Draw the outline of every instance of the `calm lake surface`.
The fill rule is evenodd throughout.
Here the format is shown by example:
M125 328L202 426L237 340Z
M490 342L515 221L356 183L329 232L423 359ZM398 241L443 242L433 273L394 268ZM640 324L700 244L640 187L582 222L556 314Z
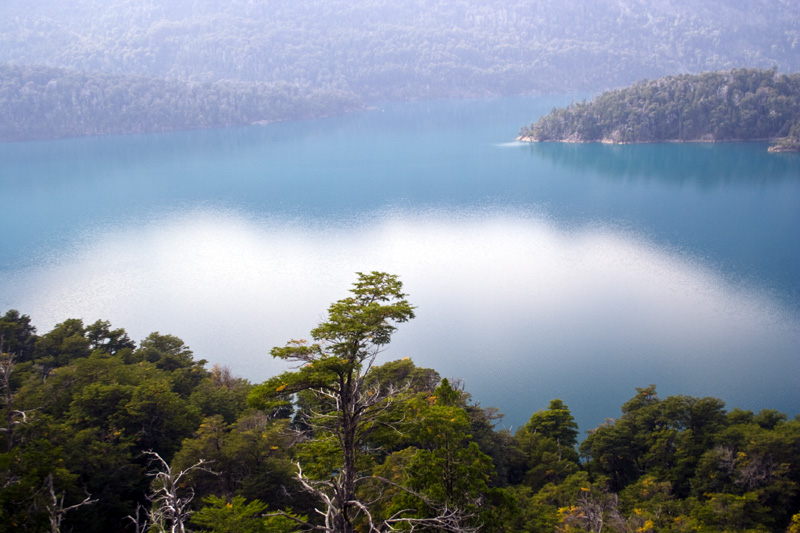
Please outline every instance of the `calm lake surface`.
M418 317L401 327L381 360L408 357L449 377L462 378L474 400L505 412L504 426L516 428L556 396L567 403L584 431L616 415L637 388L656 384L660 393L720 397L731 407L800 411L800 155L766 153L766 144L526 145L512 142L519 127L571 98L554 97L396 104L350 116L222 130L0 144L0 313L12 307L30 315L42 334L66 318L107 319L139 341L154 330L181 336L200 358L229 365L235 373L257 383L285 368L267 355L270 348L301 337L324 318L328 304L346 295L357 271L381 270L399 274Z

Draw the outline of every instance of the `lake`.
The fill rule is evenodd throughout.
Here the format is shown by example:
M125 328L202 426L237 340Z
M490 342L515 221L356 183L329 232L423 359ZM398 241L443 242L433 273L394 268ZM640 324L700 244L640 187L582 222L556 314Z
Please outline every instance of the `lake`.
M477 403L499 407L512 431L557 396L567 402L583 432L620 413L620 406L640 387L656 384L662 397L672 394L720 397L731 407L800 411L800 154L768 154L764 143L609 145L527 144L512 142L519 127L572 98L563 95L530 98L402 103L342 117L218 130L0 144L0 273L0 313L12 307L30 316L42 334L66 318L107 319L139 341L154 330L179 336L202 358L227 365L237 374L257 383L286 368L267 354L271 347L302 337L326 316L327 304L346 296L357 271L381 270L400 275L418 318L401 326L381 361L411 357L417 365L435 368L444 377L461 378Z

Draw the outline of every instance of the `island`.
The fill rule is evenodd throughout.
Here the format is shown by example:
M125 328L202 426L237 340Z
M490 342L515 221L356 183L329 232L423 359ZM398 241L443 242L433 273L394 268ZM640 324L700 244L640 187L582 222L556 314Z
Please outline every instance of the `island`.
M800 74L780 74L774 69L736 69L691 75L687 74L642 81L627 88L604 92L590 101L575 102L564 108L555 108L536 122L521 128L517 140L532 142L591 142L614 143L754 141L773 141L770 152L800 150Z

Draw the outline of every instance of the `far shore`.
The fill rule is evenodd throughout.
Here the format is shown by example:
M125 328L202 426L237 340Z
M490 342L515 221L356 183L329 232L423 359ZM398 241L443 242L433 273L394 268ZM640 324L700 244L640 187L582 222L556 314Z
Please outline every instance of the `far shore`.
M530 136L518 136L515 140L520 142L539 143L558 143L581 144L605 144L622 145L645 144L670 143L680 144L687 143L729 143L752 142L765 142L780 143L784 138L746 139L729 139L719 140L711 138L688 139L688 140L671 139L648 141L621 141L605 138L598 140L586 140L570 138L564 139L541 140ZM800 144L796 143L788 144L775 144L769 147L768 151L772 153L800 151Z

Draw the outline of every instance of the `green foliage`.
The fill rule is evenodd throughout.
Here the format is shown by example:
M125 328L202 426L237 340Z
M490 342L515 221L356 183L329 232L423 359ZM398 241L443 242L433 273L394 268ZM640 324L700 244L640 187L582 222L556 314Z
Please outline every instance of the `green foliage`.
M717 435L715 446L704 453L699 462L696 475L692 482L692 488L697 497L703 499L712 494L730 494L745 498L737 501L742 505L759 506L764 509L760 522L772 527L774 521L778 524L785 524L800 501L800 466L797 461L800 444L800 422L779 422L772 427L765 428L755 423L732 424ZM769 411L770 418L775 417L774 411Z
M531 488L523 485L515 485L507 489L515 504L514 514L506 521L507 526L511 531L522 532L547 532L554 531L558 522L557 507L538 501L534 499L540 495L541 491L535 494Z
M203 420L193 437L186 439L173 461L176 468L183 470L203 459L210 461L213 472L199 470L192 471L188 477L198 499L213 495L229 498L236 496L269 502L271 509L304 506L307 498L299 492L294 476L294 466L289 457L289 451L294 443L292 434L288 429L286 420L271 420L259 412L247 411L241 413L238 420L232 424L226 424L221 416L217 415Z
M621 496L620 514L628 523L645 521L652 530L679 531L693 529L702 531L779 530L786 527L799 504L797 467L800 456L800 426L797 421L786 421L785 415L771 410L764 410L756 416L749 412L738 410L725 414L721 400L675 396L660 400L652 387L637 389L637 395L623 406L623 416L618 420L594 430L581 446L581 452L588 460L586 466L595 477L608 476L609 488Z
M29 316L20 314L17 310L8 310L0 319L0 336L3 353L12 354L17 361L22 362L32 360L36 339L36 328L31 324L31 320Z
M120 328L112 330L109 321L98 320L94 323L86 327L85 335L89 341L91 350L100 350L111 355L117 355L123 350L133 350L135 347L135 342L131 341L124 329Z
M63 530L109 531L122 529L125 516L134 512L136 503L142 501L148 484L142 452L154 449L168 458L196 428L200 419L197 409L173 389L178 382L186 383L184 370L198 367L189 353L183 353L183 364L168 369L134 356L134 344L123 330L100 320L86 327L80 319L68 319L37 338L24 315L8 312L3 326L18 326L12 332L17 346L34 347L27 362L11 367L11 405L4 405L4 409L14 408L13 431L3 433L7 451L0 456L5 481L0 489L0 523L17 525L13 530L43 530L54 516L60 516ZM79 504L88 496L94 501L59 515L59 509Z
M735 69L728 71L664 77L653 81L642 81L627 88L603 93L590 102L583 101L551 112L520 131L520 138L534 141L623 142L761 140L788 137L800 118L800 74L778 74L775 70Z
M247 503L245 498L238 496L233 497L230 501L216 496L210 496L204 499L205 505L202 509L192 516L192 523L204 528L197 533L286 533L297 531L298 523L290 518L282 516L263 517L262 513L268 506L257 499ZM305 516L298 519L305 520Z
M207 505L192 517L192 522L204 528L203 532L214 533L261 533L265 532L264 521L260 515L268 506L257 499L247 504L245 498L237 495L229 502L222 498L214 496L209 496L203 500Z
M654 385L647 388L637 389L637 395L623 406L623 416L613 424L599 427L590 434L580 447L581 454L589 460L587 466L590 470L609 477L612 489L617 492L646 473L657 473L658 477L675 482L674 490L685 496L688 492L688 481L696 465L699 456L712 442L711 435L723 427L725 418L722 401L711 398L671 397L662 401L657 397Z
M388 487L378 482L381 492L385 491L385 501L375 508L376 515L386 517L406 510L405 515L420 518L436 516L443 509L458 509L468 518L460 524L464 527L481 523L503 530L499 523L513 505L503 490L489 488L489 482L494 472L491 458L481 450L469 432L472 420L462 403L462 393L451 386L445 378L432 394L419 393L405 402L402 445L381 464L374 467L374 474L392 484Z
M193 357L193 352L184 343L181 339L171 335L164 335L154 332L141 342L139 349L132 353L128 362L146 362L154 364L157 369L168 372L171 377L172 389L183 397L188 397L192 392L208 374L204 367L207 361L202 359L195 361Z
M550 402L547 410L538 412L533 414L530 420L520 431L530 434L539 435L553 440L559 444L573 449L577 444L578 428L567 406L559 399L555 399Z
M0 493L0 531L10 533L27 530L36 531L45 531L49 526L48 522L46 485L45 481L48 475L54 475L54 485L59 492L69 490L71 496L78 492L75 484L76 476L68 470L62 449L46 438L35 438L28 441L24 447L17 447L11 451L0 455L0 469L3 484Z
M81 319L69 319L56 325L54 329L38 338L36 342L35 356L36 362L42 364L45 368L49 368L66 366L70 361L87 357L90 353L90 340L85 336L86 330Z
M286 395L309 392L306 397L312 410L304 415L316 438L314 442L303 445L304 449L323 461L311 461L307 478L301 476L301 482L325 504L323 515L336 531L352 531L357 518L367 508L357 502L356 490L361 478L359 472L370 458L365 447L370 437L382 424L383 416L401 392L370 381L369 373L380 350L388 343L398 324L414 317L413 307L407 301L397 276L379 272L359 273L349 296L334 303L328 308L328 319L312 330L313 344L300 340L271 350L272 356L301 364L300 368L273 378L253 389L247 398L251 407L273 410L287 405L291 399Z
M553 399L547 410L534 413L529 422L518 431L515 437L519 447L526 459L525 473L522 480L527 485L538 491L546 484L560 481L579 470L579 458L575 448L577 444L577 426L567 406L559 399Z
M338 395L356 393L351 388L359 377L363 364L376 356L381 347L389 342L391 335L396 329L394 323L404 322L414 317L413 308L404 298L402 286L397 277L382 273L374 272L370 274L359 274L359 279L352 290L353 296L338 301L329 307L329 319L310 332L317 343L311 344L303 340L293 340L284 347L276 347L271 350L272 357L304 363L297 371L284 373L254 388L247 397L251 405L262 409L287 404L287 395L318 388Z
M208 376L202 379L193 390L189 398L190 403L198 408L203 416L221 415L228 424L234 422L239 414L246 408L247 395L252 387L248 381L242 378L237 378L232 375L230 369L215 364L210 371Z
M459 506L468 505L486 489L491 463L489 457L481 453L476 443L472 442L469 433L469 421L466 413L463 409L445 404L440 406L438 402L424 407L413 439L418 444L418 450L408 465L407 481L412 489L425 493L433 500Z
M413 519L417 530L524 532L583 531L635 532L796 531L800 520L800 420L768 408L757 413L736 409L726 412L722 400L677 395L661 399L654 385L641 388L622 407L622 415L592 431L576 450L578 429L565 402L555 398L513 436L493 427L500 414L474 404L459 380L449 380L404 358L375 366L375 356L388 343L397 324L414 317L397 278L384 273L361 274L350 296L331 305L328 320L313 330L314 344L296 341L272 353L301 363L301 367L255 387L219 365L207 371L180 338L154 333L135 347L123 330L101 320L85 327L83 321L70 318L39 337L25 315L10 311L0 318L0 331L25 361L2 367L9 377L3 384L4 427L0 457L0 532L48 531L55 516L62 517L61 531L124 531L154 486L147 451L161 453L173 471L186 471L179 488L182 495L194 494L191 526L202 532L287 532L325 526L318 510L328 517L334 531L367 531L369 518L377 531L409 529Z
M421 392L432 393L440 383L441 379L438 373L432 369L416 367L409 357L400 360L388 362L372 368L366 381L367 386L378 386L384 393L389 387L399 389L408 386L412 392Z
M469 432L472 436L472 440L477 444L481 452L489 456L494 466L489 482L489 487L504 487L518 482L525 463L524 453L520 450L517 442L507 429L496 430L495 425L503 416L497 408L484 408L478 405L466 404L464 407L470 420L470 427ZM465 392L462 396L468 396Z

